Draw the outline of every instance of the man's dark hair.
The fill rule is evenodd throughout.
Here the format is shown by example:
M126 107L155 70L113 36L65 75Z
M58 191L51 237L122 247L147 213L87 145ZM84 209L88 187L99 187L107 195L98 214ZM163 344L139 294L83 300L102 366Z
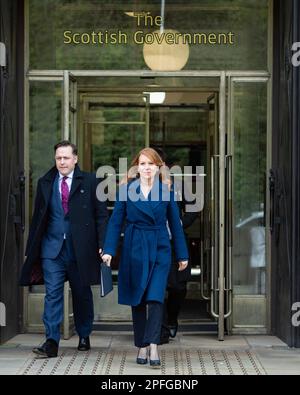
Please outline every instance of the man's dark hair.
M165 152L162 148L158 147L153 147L155 146L151 147L157 152L163 161L164 162L166 163L167 157L167 156Z
M54 151L55 153L57 149L61 147L68 147L68 146L72 147L72 151L73 155L77 155L78 154L78 150L76 145L70 142L70 141L65 140L63 141L62 141L58 143L54 146Z

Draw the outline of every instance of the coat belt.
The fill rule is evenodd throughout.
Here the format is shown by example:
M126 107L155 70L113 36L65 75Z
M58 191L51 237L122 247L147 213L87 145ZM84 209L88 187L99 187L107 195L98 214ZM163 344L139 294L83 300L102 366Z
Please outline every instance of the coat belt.
M133 241L133 231L137 229L139 233L138 242L142 244L141 247L142 252L141 256L136 257L132 258L135 260L139 260L142 267L142 275L139 281L139 285L142 291L138 303L134 304L139 304L141 300L148 283L156 258L157 245L158 241L158 231L162 229L162 226L152 225L141 225L127 221L126 226L128 240L127 242L130 247ZM127 247L125 255L125 264L128 265L124 272L126 280L127 289L132 292L136 291L137 285L132 283L132 279L134 278L134 273L132 273L133 268L131 263L132 259L131 254L131 250ZM151 268L149 273L150 254L147 240L145 232L150 231L155 232L154 241L152 248L155 253L154 261Z

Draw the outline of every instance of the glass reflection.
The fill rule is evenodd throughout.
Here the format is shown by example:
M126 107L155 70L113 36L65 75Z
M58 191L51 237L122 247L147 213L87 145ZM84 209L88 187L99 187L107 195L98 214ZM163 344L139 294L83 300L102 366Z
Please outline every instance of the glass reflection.
M52 148L61 139L62 133L62 82L51 82L30 82L30 119L29 142L29 215L31 216L33 208L33 203L38 179L50 169L54 164L54 152Z
M234 292L238 294L265 294L265 280L266 258L265 230L266 164L267 96L266 83L235 83L234 88L234 167L233 180L234 184L233 195L234 212L233 219L233 260Z
M104 0L29 0L29 18L30 36L29 40L31 69L80 69L84 70L95 69L148 69L144 57L144 41L151 42L152 33L161 31L169 32L162 45L157 38L152 48L164 45L167 49L180 44L172 32L180 33L188 46L188 59L184 66L186 70L247 69L267 69L268 27L268 0L254 0L245 2L244 0L212 0L166 1L162 24L161 15L161 2L154 0L108 2ZM196 43L189 37L196 37ZM143 15L139 20L138 15Z

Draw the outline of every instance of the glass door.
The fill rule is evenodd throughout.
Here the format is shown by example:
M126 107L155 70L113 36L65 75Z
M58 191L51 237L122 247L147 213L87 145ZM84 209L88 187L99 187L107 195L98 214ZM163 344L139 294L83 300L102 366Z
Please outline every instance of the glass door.
M128 168L138 151L149 145L149 94L141 93L115 92L81 92L80 97L80 119L78 131L78 143L80 160L83 171L96 172L102 165L113 170L118 184L125 175L125 171L120 168L120 158L126 158ZM104 327L109 322L117 321L122 322L131 321L131 312L130 308L118 304L117 291L117 277L120 254L120 247L112 263L112 268L114 283L114 291L104 298L99 298L99 286L92 287L94 298L95 329ZM108 210L113 212L113 198L108 204Z
M219 97L215 95L210 98L210 110L218 103L218 122L210 122L209 131L210 138L209 142L210 164L207 169L210 186L209 195L211 203L209 208L210 228L211 289L210 302L211 314L218 322L218 339L224 341L224 333L239 333L244 332L267 333L267 307L268 239L266 230L268 201L266 172L268 167L267 136L267 118L268 77L263 76L235 77L229 75L225 80L225 73L221 73Z
M77 85L76 80L69 71L64 71L62 77L55 74L30 75L28 83L26 86L28 94L27 113L29 124L26 135L26 143L27 151L25 155L26 161L26 172L27 176L26 187L26 224L30 223L34 207L34 200L38 179L54 165L54 154L52 149L59 140L66 139L76 142L77 106ZM25 292L26 309L26 326L29 331L33 331L40 330L43 326L41 319L42 313L44 294L44 286L32 286L29 291ZM64 309L63 336L66 340L73 334L74 328L71 292L70 293L69 283L65 283L64 292Z
M80 118L80 128L78 135L78 143L82 166L85 171L96 171L101 166L112 166L118 174L119 162L119 158L128 158L128 165L139 150L149 145L149 94L121 93L105 93L101 92L96 94L84 93L80 96L81 109Z
M201 221L203 236L201 234L201 297L210 304L209 310L218 323L218 338L223 341L225 329L239 333L244 330L266 333L267 289L266 275L268 270L266 218L268 199L266 192L267 146L267 112L268 80L267 73L246 73L240 77L237 73L215 72L214 78L219 80L219 87L212 90L213 94L207 102L209 109L209 121L207 127L207 159L205 193L205 206ZM99 91L97 87L91 92L78 90L76 79L70 72L29 74L28 95L28 111L30 115L27 130L28 150L26 154L27 166L27 225L30 221L37 179L54 163L50 147L62 138L69 139L79 146L81 168L87 171L96 171L99 166L110 165L119 173L119 157L131 158L139 149L149 145L149 119L150 103L148 94L108 90ZM116 308L116 318L130 319L130 311L118 310L116 293L100 301L95 287L95 305L96 319L110 318L112 303ZM66 286L65 300L64 338L69 337L73 329L70 291ZM27 328L36 328L37 314L41 310L42 302L33 294L27 310L32 322ZM211 73L199 73L198 77L206 80L211 77ZM43 291L39 289L31 292L43 296ZM81 104L77 122L77 102ZM118 268L116 262L115 274Z
M267 329L267 284L266 277L268 269L267 248L267 212L268 197L266 193L267 187L267 115L268 77L231 77L229 81L228 149L227 164L227 178L228 182L227 195L227 224L228 236L226 246L226 255L228 267L232 267L233 305L233 312L231 320L231 328L233 332L250 331L266 333Z

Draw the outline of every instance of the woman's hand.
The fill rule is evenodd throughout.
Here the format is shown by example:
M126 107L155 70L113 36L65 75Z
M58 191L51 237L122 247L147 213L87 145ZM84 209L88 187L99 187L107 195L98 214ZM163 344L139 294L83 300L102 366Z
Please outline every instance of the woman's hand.
M179 266L178 271L182 271L186 269L188 265L188 261L180 261L178 262Z
M112 256L108 254L103 254L102 257L102 261L108 266L110 266L111 262Z

